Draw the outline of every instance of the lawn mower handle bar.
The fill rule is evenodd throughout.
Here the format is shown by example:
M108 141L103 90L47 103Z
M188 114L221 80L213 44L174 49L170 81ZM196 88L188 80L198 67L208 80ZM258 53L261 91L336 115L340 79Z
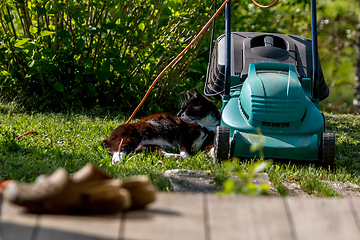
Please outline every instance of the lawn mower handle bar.
M312 67L313 71L312 76L312 98L314 99L318 99L319 97L319 62L318 49L317 28L317 23L316 4L316 0L312 0L310 1L311 13L311 19L312 39Z

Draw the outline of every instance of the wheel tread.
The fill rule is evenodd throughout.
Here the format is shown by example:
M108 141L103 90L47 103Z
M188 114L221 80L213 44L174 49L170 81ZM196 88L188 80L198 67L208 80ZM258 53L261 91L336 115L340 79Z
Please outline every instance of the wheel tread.
M229 151L229 127L223 126L218 126L216 130L214 148L214 163L219 161L220 162L228 159Z
M332 168L334 164L335 154L335 136L333 132L323 132L321 136L320 156L321 164L324 168L328 168L329 165Z

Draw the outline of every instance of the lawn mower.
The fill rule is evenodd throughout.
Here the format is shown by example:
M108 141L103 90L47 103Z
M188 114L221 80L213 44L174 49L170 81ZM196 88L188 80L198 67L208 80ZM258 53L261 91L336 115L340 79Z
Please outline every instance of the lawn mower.
M325 123L324 116L319 110L319 102L328 96L329 90L325 82L318 55L317 38L316 7L316 0L310 0L311 12L312 40L301 36L270 33L248 32L231 32L230 28L231 22L231 1L227 3L225 11L225 34L217 38L210 57L204 90L205 95L217 97L222 100L221 123L216 130L214 144L214 162L226 160L230 157L248 158L259 157L278 159L309 161L315 161L326 168L333 166L334 160L335 137L333 132L325 132ZM261 146L261 153L251 151L251 146Z

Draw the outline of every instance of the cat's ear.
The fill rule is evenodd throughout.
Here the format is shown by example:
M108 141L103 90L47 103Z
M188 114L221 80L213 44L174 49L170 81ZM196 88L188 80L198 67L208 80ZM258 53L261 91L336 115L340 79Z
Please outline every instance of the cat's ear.
M192 95L188 90L186 93L186 94L189 100L192 96Z
M197 96L201 95L195 88L194 91L194 96Z

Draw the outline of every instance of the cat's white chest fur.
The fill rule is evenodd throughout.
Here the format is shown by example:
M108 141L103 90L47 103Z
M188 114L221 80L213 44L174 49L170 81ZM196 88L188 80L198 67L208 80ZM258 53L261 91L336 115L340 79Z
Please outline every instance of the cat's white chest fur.
M199 123L201 124L210 131L216 132L216 127L220 124L218 120L212 114L208 114L207 116L203 118L198 120L199 121L194 121L195 123Z
M191 119L193 118L186 116L185 114L181 116L181 119L186 122L199 124L206 128L208 130L214 132L216 131L216 127L220 124L219 120L212 114L208 114L206 117L198 119Z

